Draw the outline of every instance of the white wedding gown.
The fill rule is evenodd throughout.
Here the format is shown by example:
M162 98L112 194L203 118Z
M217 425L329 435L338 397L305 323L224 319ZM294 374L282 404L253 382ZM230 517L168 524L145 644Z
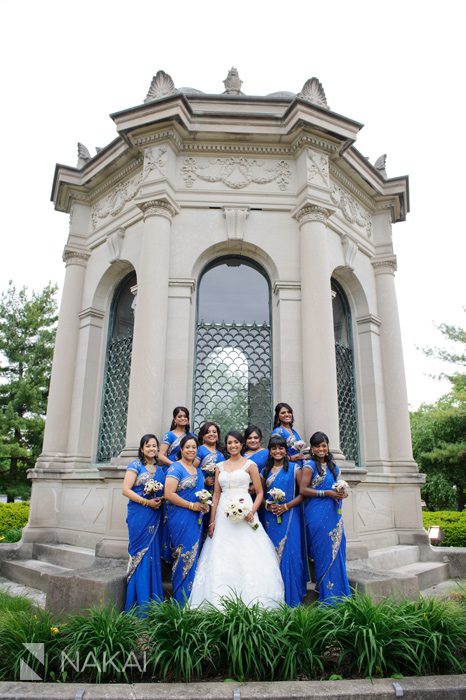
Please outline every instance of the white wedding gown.
M274 546L256 516L255 521L260 525L255 531L245 520L234 524L225 516L225 509L230 502L242 497L252 506L252 500L248 492L250 478L247 470L253 464L249 459L242 467L232 472L225 471L222 463L218 463L219 473L219 482L222 490L216 514L214 537L207 537L200 555L189 601L191 607L198 607L207 602L221 608L221 597L238 595L247 606L258 602L268 608L273 608L284 602L284 587L277 556Z

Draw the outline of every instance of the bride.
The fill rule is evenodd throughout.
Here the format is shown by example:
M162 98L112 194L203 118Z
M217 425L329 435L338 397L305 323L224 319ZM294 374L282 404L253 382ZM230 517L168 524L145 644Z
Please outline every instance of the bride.
M256 512L263 500L263 491L257 467L252 461L242 456L243 439L239 432L231 431L226 435L226 448L230 458L217 464L208 536L201 552L189 601L191 607L198 607L207 602L220 608L222 597L239 596L247 606L258 602L269 608L275 607L284 602L284 588L277 555L273 545L259 521ZM226 514L227 506L241 498L248 507L248 514L239 522L232 522ZM250 479L256 491L256 499L253 503L248 491Z

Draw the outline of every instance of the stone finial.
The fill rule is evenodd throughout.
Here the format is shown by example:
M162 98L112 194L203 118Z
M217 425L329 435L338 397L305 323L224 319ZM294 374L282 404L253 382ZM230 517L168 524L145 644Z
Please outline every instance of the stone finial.
M170 75L161 70L160 69L152 79L147 95L144 101L146 103L169 96L176 93L176 89L173 81Z
M316 77L313 77L306 81L300 93L298 93L297 97L310 102L320 107L328 110L330 109L327 103L326 96L322 85Z
M92 157L89 151L86 146L79 142L78 141L77 147L78 145L78 155L77 168L81 169Z
M385 178L387 178L386 167L386 159L387 157L385 153L378 158L377 159L374 164L374 168Z
M224 81L225 90L223 94L236 95L242 94L241 89L242 82L239 77L238 71L234 66L229 71L227 76Z

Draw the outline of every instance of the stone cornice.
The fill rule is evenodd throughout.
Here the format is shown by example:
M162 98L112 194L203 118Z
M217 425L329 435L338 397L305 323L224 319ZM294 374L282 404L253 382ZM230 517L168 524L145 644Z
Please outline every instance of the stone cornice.
M168 282L169 287L178 288L185 288L189 289L191 293L195 290L196 283L195 279L191 278L171 278Z
M354 196L366 207L372 211L375 211L376 207L373 200L359 187L337 167L334 163L330 162L329 167L330 174L338 183L340 185L347 189Z
M356 319L356 323L358 326L362 326L367 324L371 324L376 326L380 326L381 324L381 319L377 315L370 313L365 316L362 316Z
M326 223L328 219L333 213L333 211L321 205L309 204L305 204L294 213L293 216L298 222L300 226L309 222L315 222Z
M171 221L177 212L174 206L166 199L157 199L155 200L151 200L146 202L138 203L138 206L143 213L144 221L146 221L149 217L160 216L167 218Z
M383 255L379 256L375 256L371 261L374 271L376 275L381 274L394 274L397 268L397 260L395 255Z
M273 293L276 294L282 291L286 290L301 291L301 282L297 281L276 280L273 285Z
M65 246L62 258L66 266L71 265L78 265L83 267L87 267L87 262L91 254L85 249L74 248L70 246Z
M86 319L88 318L101 320L105 317L105 313L101 310L93 307L89 307L81 311L78 315L80 319Z
M112 176L110 176L100 185L92 190L92 203L95 203L99 199L106 194L116 185L123 182L128 177L134 174L139 169L142 171L144 160L142 156L137 158L122 169Z

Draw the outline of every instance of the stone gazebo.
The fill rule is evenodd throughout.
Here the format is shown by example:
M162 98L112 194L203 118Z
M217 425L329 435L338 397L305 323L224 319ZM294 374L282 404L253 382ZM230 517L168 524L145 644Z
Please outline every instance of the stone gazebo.
M392 244L392 225L405 219L409 206L407 176L387 178L383 156L373 165L354 147L361 124L330 110L321 84L315 77L307 81L299 93L279 92L264 96L245 95L236 69L229 71L222 94L206 94L194 88L176 88L170 76L160 70L153 79L143 104L112 114L117 137L93 156L80 143L78 167L56 165L52 196L56 210L69 214L70 230L64 253L66 271L55 351L43 451L31 476L33 487L30 521L15 560L3 563L13 578L15 567L38 572L48 591L48 606L72 608L114 595L121 602L127 542L122 477L143 433L167 431L174 405L188 405L196 429L204 419L215 418L226 429L253 421L269 434L274 403L284 400L293 406L297 430L307 439L317 428L330 434L332 450L355 489L344 505L351 579L367 590L415 592L449 574L447 564L419 562L431 557L421 519L420 488L422 480L412 456L405 377L394 278L396 262ZM422 579L425 569L436 574Z

